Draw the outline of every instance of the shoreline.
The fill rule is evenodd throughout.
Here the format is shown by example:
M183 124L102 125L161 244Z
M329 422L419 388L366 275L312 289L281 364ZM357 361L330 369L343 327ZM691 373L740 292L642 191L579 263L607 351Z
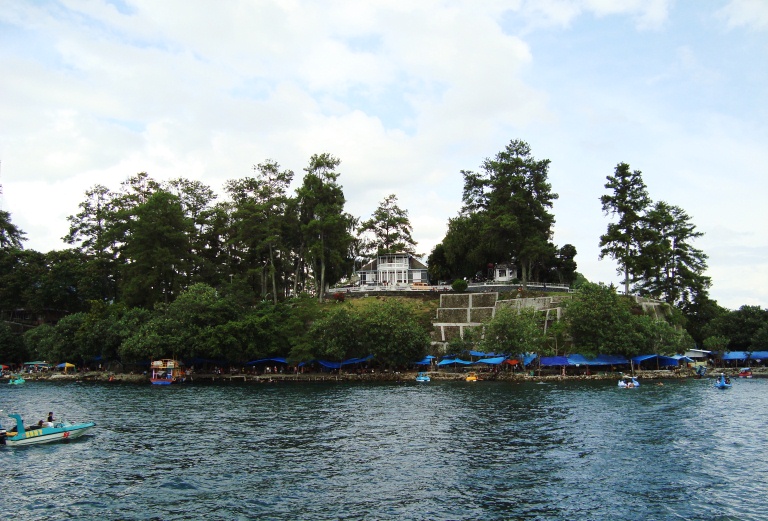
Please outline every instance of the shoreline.
M258 384L273 383L342 382L401 382L414 381L418 371L399 372L353 373L334 374L330 373L272 374L227 374L197 373L187 376L187 383L224 383L237 382ZM595 374L568 375L556 374L539 375L528 372L488 372L474 371L484 381L535 382L549 382L595 380L617 380L630 373L612 372L599 372ZM44 373L22 374L26 381L35 382L43 381L64 382L70 381L150 384L149 375L142 374L114 373L99 371L81 373L68 374L56 373L50 374ZM679 372L668 370L639 370L634 372L634 376L640 380L696 379L696 375L691 371ZM463 381L468 373L451 373L440 371L425 371L435 381ZM722 373L737 380L738 368L713 369L704 378ZM768 368L753 368L754 377L768 377Z

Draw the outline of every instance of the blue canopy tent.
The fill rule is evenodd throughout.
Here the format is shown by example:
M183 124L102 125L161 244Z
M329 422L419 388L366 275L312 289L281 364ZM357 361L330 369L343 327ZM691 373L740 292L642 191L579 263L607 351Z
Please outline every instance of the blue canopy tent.
M326 368L333 369L340 369L347 365L352 365L366 362L373 359L373 355L368 355L367 357L361 358L353 358L339 362L334 362L322 360L317 360L317 363Z
M478 364L498 365L502 364L507 358L508 357L500 356L498 357L484 358L477 361Z
M436 365L441 366L450 365L452 364L471 365L474 363L470 361L466 361L458 358L446 358L442 360Z
M656 362L656 369L667 367L676 367L680 364L677 358L660 355L641 355L632 358L632 362L639 367L644 363L646 364ZM690 358L684 357L688 360L692 361Z
M287 360L282 357L276 357L272 358L264 358L250 361L244 364L250 366L270 362L275 362L280 363L287 364Z
M550 357L540 357L540 366L542 367L565 366L569 366L568 358L564 356L554 356Z
M431 355L427 355L424 359L418 362L415 362L414 365L431 365L432 363L432 359L433 361L436 357Z

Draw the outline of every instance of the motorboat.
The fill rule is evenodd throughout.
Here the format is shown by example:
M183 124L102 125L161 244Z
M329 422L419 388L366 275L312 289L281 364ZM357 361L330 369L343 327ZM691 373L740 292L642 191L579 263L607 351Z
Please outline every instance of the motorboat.
M419 372L416 377L415 380L418 382L430 382L431 380L430 376L425 372Z
M626 376L621 378L618 382L618 388L635 388L640 386L640 384L636 377L632 376Z
M747 367L743 368L741 368L738 374L739 379L740 378L752 378L752 373L751 368Z
M722 372L717 378L714 384L716 388L721 389L728 389L732 387L732 384L730 378L726 377Z
M475 382L480 380L480 378L474 372L470 372L466 377L465 380L468 382Z
M15 420L16 425L8 431L0 427L0 445L17 446L21 446L46 443L58 441L64 441L77 438L84 434L90 429L95 426L95 423L91 422L73 424L66 421L50 422L41 422L37 425L25 427L21 416L15 413L7 415Z
M182 367L183 365L180 361L173 359L162 359L151 362L152 374L150 380L153 385L168 385L175 383L183 382L185 379L184 371Z
M17 385L25 383L25 379L20 375L11 375L11 376L8 383L11 385Z

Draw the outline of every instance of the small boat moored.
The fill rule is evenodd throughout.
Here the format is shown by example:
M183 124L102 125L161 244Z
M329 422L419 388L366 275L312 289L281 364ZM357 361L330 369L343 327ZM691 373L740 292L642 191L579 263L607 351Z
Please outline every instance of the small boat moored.
M418 382L430 382L431 380L430 376L425 372L419 372L416 377L415 380Z
M465 380L468 382L475 382L481 380L476 374L475 372L471 372L466 376Z
M151 362L152 374L150 380L153 385L169 385L173 383L183 382L185 379L185 375L182 368L183 364L179 361L174 359L164 359Z
M635 388L640 386L640 384L636 377L632 376L624 376L618 382L618 388Z
M25 383L25 379L20 375L11 375L8 383L11 385L17 385Z
M717 378L714 384L716 388L721 389L728 389L732 387L731 379L727 377L722 373Z
M92 422L73 424L65 421L41 422L37 425L29 427L25 427L20 414L9 414L8 416L16 421L16 425L8 431L0 427L0 445L16 446L20 446L45 443L57 441L64 441L77 438L83 435L96 424Z
M741 368L738 374L739 379L740 378L752 378L752 373L751 368L747 367L743 368Z

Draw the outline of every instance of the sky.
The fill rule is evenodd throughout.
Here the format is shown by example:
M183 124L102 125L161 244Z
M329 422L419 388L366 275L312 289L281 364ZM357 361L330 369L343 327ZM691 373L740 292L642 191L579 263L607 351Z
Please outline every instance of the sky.
M768 180L768 0L349 0L159 0L0 0L0 209L10 212L12 222L27 234L26 248L44 252L66 248L67 217L76 214L87 190L99 184L113 190L134 174L145 171L158 182L181 177L204 182L224 201L224 182L253 175L252 167L269 159L294 172L297 185L312 154L327 152L340 159L339 176L351 214L366 220L389 194L396 194L398 206L408 212L419 252L427 254L444 238L448 221L460 210L464 170L480 170L480 164L517 138L529 143L534 159L550 159L549 180L556 194L553 243L576 246L578 271L593 282L621 284L614 259L599 260L599 239L612 219L600 208L607 178L622 161L641 173L651 199L681 207L703 235L692 244L707 254L712 298L731 310L747 304L768 308L768 236L765 232Z

